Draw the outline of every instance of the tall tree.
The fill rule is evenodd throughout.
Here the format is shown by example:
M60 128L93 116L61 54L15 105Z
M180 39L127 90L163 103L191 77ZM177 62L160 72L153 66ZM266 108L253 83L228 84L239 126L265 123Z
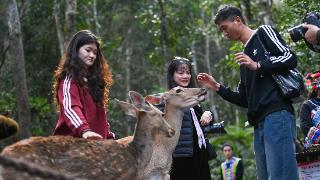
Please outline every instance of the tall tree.
M20 18L24 16L26 12L29 8L30 2L29 0L22 0L18 2L17 6L19 10L19 14Z
M22 127L19 132L21 138L27 138L31 136L30 125L31 127L31 119L29 103L28 96L28 91L26 79L25 62L24 51L21 30L20 19L16 1L14 0L7 0L7 18L9 33L9 48L7 52L7 58L11 64L12 69L13 73L13 79L14 83L17 102L18 116L18 120L21 127Z
M272 0L260 0L261 6L262 6L261 10L262 8L262 13L263 13L261 17L264 18L262 19L264 24L271 25L273 25L273 22L271 14L272 2Z
M97 4L96 0L93 0L93 8L92 6L93 10L93 17L95 26L95 30L98 35L100 35L100 30L101 26L98 20Z
M66 28L65 35L65 45L67 44L73 35L74 34L76 33L76 17L77 1L75 0L66 0L66 4L65 21L65 30Z
M164 60L165 65L164 68L165 68L164 71L165 73L168 66L169 55L168 50L168 25L166 13L164 8L164 4L162 0L158 0L158 4L160 8L160 16L161 22L160 26L161 38L161 45L162 53Z
M244 18L247 23L252 21L252 16L251 7L251 3L250 5L251 0L243 0L240 2L240 6L243 11Z
M132 58L132 53L133 47L131 40L132 30L129 26L128 33L127 37L125 41L125 74L125 80L126 92L129 92L131 89L131 72L130 70ZM129 127L127 127L127 134L130 134L131 132L131 128ZM129 102L129 98L127 95L126 100L128 102ZM127 119L128 123L130 119L128 117Z
M60 2L57 1L59 0L54 0L53 15L55 20L55 24L56 30L58 41L60 53L60 55L63 55L64 51L64 40L63 36L62 27L60 19Z

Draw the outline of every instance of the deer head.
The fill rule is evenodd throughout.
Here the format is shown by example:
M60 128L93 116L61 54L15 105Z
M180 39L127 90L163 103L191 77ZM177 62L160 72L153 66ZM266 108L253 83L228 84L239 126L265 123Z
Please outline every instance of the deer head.
M185 88L177 86L166 92L153 95L149 95L144 99L149 102L153 104L158 104L162 103L169 104L176 107L181 108L185 108L192 107L198 104L203 101L204 101L206 93L207 93L205 89L201 88Z
M140 126L139 130L140 129L144 129L150 131L152 134L152 139L153 139L155 135L160 133L163 134L168 137L171 137L176 133L166 121L164 117L164 113L159 110L149 103L145 101L144 97L138 93L130 90L129 95L130 99L132 102L132 104L125 102L117 100L116 100L118 104L122 107L123 111L128 115L133 117L137 119L142 122L137 122L137 127ZM144 133L146 132L142 132L140 133Z

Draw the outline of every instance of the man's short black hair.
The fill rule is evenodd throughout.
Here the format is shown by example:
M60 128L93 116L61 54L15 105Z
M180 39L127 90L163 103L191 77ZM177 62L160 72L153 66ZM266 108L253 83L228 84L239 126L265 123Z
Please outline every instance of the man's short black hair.
M246 23L243 17L241 10L239 8L228 5L226 6L225 6L217 12L216 17L215 15L214 23L218 25L221 21L229 20L233 20L232 21L238 16L239 16L243 24L247 24Z
M229 144L228 143L224 143L222 146L222 150L224 150L225 147L230 147L233 152L233 147Z

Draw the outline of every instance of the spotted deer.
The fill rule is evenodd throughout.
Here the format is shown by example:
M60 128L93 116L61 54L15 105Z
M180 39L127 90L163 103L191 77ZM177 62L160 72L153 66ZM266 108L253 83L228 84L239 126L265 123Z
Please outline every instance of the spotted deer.
M171 168L172 160L172 155L175 148L177 144L179 139L182 122L183 114L183 109L192 107L202 102L205 98L206 90L199 88L188 88L176 87L168 91L157 96L151 95L146 97L145 100L154 104L163 103L165 104L164 113L165 118L170 126L175 130L175 135L170 138L162 137L158 136L156 139L154 144L152 156L150 161L146 167L143 173L142 179L147 180L162 180L164 179L169 180L170 178L169 172ZM130 143L130 137L126 137L116 141L124 143Z
M165 120L162 112L144 100L143 96L138 93L132 91L129 93L132 104L116 100L127 114L136 118L137 120L132 142L125 144L120 143L114 140L98 140L78 138L67 136L33 137L16 143L7 147L3 150L1 155L4 156L21 160L40 166L45 167L62 174L72 174L74 178L89 179L131 180L142 179L143 172L150 160L153 150L155 138L160 136L171 137L174 135L174 131ZM1 169L4 180L36 179L25 173L22 173L11 168L5 168Z

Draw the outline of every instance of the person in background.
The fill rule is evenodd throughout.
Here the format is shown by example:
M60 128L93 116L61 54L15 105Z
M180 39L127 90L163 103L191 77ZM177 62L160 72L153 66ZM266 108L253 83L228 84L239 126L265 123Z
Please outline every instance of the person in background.
M113 82L111 72L101 50L99 40L90 30L81 30L74 35L70 41L65 53L61 59L57 68L54 73L53 91L55 104L59 113L59 117L53 135L68 135L76 137L89 138L115 138L115 136L110 130L106 112L110 88Z
M229 179L236 180L242 180L243 178L243 171L244 171L242 159L233 156L233 147L229 144L225 143L222 148L224 156L226 160L223 163L222 162L220 167L221 177L222 180L231 180Z
M244 50L235 54L235 62L240 65L240 80L237 91L233 91L219 83L210 75L201 72L198 76L198 81L208 88L216 92L224 99L239 106L247 108L247 116L249 124L254 127L254 147L257 171L257 179L266 180L264 179L298 180L298 175L297 164L295 156L296 122L294 115L294 110L291 101L283 96L273 79L271 73L276 72L284 72L297 66L297 60L295 54L290 50L278 32L273 27L266 25L259 26L256 30L251 29L245 22L241 10L235 7L230 6L226 6L219 10L215 18L215 23L226 38L240 42L244 45Z
M319 144L320 142L320 95L319 91L320 85L320 72L319 71L312 73L308 73L306 76L306 86L309 92L309 95L308 100L303 103L301 107L300 114L300 127L302 131L305 136L305 145L304 143L305 149L309 147L313 144Z
M178 143L174 152L172 156L173 156L172 168L171 167L170 176L171 180L211 180L209 165L208 164L208 151L207 153L205 138L201 126L208 125L212 120L212 116L210 111L203 112L202 108L198 105L192 108L184 110L182 125L179 138ZM168 89L171 89L177 86L180 86L186 88L193 88L198 87L196 79L191 63L188 59L179 57L174 57L170 64L168 68L167 75L167 79Z

